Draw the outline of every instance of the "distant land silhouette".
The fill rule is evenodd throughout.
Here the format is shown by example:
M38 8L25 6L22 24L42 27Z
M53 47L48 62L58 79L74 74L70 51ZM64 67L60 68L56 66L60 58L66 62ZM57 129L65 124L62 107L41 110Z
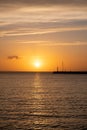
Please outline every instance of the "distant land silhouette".
M68 71L66 70L65 72L64 67L65 69L64 64L62 60L62 70L60 71L58 67L58 65L56 71L53 71L53 74L87 74L87 71L70 71L72 70Z
M53 74L87 74L87 71L53 71Z

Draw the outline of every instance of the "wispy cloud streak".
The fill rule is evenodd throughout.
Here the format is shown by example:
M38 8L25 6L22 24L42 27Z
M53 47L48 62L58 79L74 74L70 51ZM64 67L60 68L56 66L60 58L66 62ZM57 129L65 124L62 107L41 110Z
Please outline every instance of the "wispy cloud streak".
M23 30L25 29L21 30L23 29L19 30L21 29L10 31L11 30L5 31L1 31L0 36L1 37L7 37L20 36L34 35L40 35L44 34L42 35L47 34L61 32L75 31L80 30L87 30L87 26L83 26L85 27L75 27L71 28L69 27L65 28L67 27L61 28L63 27L59 28L52 28L46 29L48 28L42 29L32 29L31 31L28 29Z
M83 46L83 45L87 46L87 42L76 41L74 42L63 42L65 43L61 42L57 42L47 41L29 41L25 42L27 41L23 42L21 41L19 42L18 43L18 44L22 44L26 45L27 44L31 45L44 46Z

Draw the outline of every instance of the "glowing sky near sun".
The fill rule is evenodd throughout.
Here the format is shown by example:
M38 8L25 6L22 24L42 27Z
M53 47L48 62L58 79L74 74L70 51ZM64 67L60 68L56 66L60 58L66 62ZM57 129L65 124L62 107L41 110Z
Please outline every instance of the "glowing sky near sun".
M64 65L65 70L87 70L87 0L71 0L73 1L67 0L20 0L0 0L0 71L5 70L18 71L51 71L55 70L57 65L59 66L59 70L62 70L62 63L63 61ZM38 58L38 62L36 61Z

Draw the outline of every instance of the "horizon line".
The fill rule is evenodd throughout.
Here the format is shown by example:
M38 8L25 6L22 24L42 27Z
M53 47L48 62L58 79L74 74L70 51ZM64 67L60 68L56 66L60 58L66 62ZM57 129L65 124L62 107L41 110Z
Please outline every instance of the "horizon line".
M0 73L87 73L87 70L73 70L71 71L72 70L66 71L24 71L16 70L18 71L6 70L0 70Z

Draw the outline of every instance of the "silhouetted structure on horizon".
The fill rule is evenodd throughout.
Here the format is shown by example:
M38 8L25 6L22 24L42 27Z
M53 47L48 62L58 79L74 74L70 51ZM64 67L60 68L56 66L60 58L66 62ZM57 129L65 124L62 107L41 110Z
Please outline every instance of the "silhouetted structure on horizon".
M65 69L63 61L62 62L62 70L60 72L58 67L57 65L57 70L52 72L54 73L52 74L87 74L87 71L70 71L72 70L68 71L65 71Z

